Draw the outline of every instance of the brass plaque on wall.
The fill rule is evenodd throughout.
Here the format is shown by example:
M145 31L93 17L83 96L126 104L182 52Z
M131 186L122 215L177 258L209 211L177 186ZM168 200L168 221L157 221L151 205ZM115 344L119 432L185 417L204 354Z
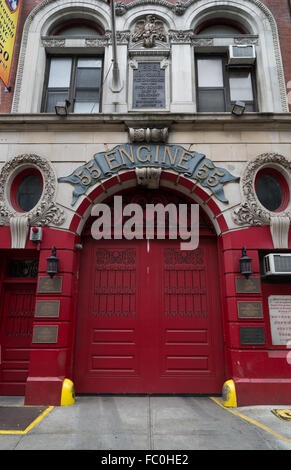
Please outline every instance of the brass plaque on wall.
M239 293L261 293L260 278L258 277L251 277L247 279L245 278L240 277L236 277L235 279L236 285L236 292Z
M52 344L57 343L58 337L58 325L37 325L39 326L34 326L32 343L36 344L45 343L50 343Z
M261 302L251 301L250 302L246 301L239 301L237 302L238 312L238 317L241 318L263 318L262 304Z
M39 277L38 289L38 293L61 293L62 289L62 277L58 276L54 276L53 278L47 277Z
M53 301L55 300L51 301L37 301L36 303L35 316L37 318L58 318L59 316L60 306L60 302L59 300Z
M240 341L241 345L264 345L265 343L265 334L264 327L240 327Z

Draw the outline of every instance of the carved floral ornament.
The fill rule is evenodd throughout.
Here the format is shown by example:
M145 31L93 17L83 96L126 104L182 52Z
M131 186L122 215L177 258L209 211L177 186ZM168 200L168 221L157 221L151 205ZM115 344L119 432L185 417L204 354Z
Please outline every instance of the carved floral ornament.
M286 210L278 213L269 211L261 205L256 195L255 188L255 181L258 170L268 167L276 168L284 174L288 174L291 175L291 162L283 156L275 153L266 153L260 155L249 163L246 168L240 182L242 195L243 199L241 204L233 211L233 220L238 225L250 225L254 226L267 225L272 225L275 219L283 219L288 220L291 224L291 209L289 205Z
M34 154L22 154L11 159L4 164L0 173L0 225L8 225L12 226L16 219L21 220L26 220L26 225L44 226L51 224L59 226L63 223L65 218L64 211L55 204L55 200L57 187L57 179L51 164L44 158ZM11 183L14 177L22 170L28 168L36 168L42 174L43 180L43 193L38 203L28 212L21 213L16 211L12 206L9 200L9 192Z

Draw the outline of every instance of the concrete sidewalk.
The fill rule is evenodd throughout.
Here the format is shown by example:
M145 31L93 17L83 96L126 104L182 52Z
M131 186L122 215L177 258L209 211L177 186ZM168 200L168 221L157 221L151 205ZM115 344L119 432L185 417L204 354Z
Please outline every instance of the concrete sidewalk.
M77 396L75 405L63 407L53 407L49 413L26 434L0 434L0 450L178 450L291 450L291 421L285 421L275 416L270 410L281 408L291 408L291 406L258 406L235 408L225 408L221 406L219 398L180 396ZM23 406L23 397L0 397L0 406Z

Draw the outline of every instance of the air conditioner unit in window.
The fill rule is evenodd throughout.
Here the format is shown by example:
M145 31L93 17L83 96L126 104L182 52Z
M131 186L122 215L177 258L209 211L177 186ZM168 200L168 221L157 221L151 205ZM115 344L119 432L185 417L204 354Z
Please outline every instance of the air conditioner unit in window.
M229 58L228 63L231 64L252 64L255 62L256 56L255 46L253 45L240 45L232 46L233 45L229 46Z
M281 254L277 253L279 254L269 254L264 257L264 269L265 275L291 275L291 254Z

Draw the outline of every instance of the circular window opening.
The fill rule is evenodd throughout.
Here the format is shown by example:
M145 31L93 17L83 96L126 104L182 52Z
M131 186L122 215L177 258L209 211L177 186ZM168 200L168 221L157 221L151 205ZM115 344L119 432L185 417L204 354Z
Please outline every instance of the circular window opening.
M255 185L256 194L260 202L264 207L270 211L276 212L280 212L286 209L288 205L290 198L290 193L288 184L283 175L278 171L274 169L270 168L265 168L267 169L260 170L256 176Z
M43 182L41 174L37 169L26 169L17 175L13 181L11 187L11 202L15 210L22 212L28 212L36 206L41 197L43 189Z

